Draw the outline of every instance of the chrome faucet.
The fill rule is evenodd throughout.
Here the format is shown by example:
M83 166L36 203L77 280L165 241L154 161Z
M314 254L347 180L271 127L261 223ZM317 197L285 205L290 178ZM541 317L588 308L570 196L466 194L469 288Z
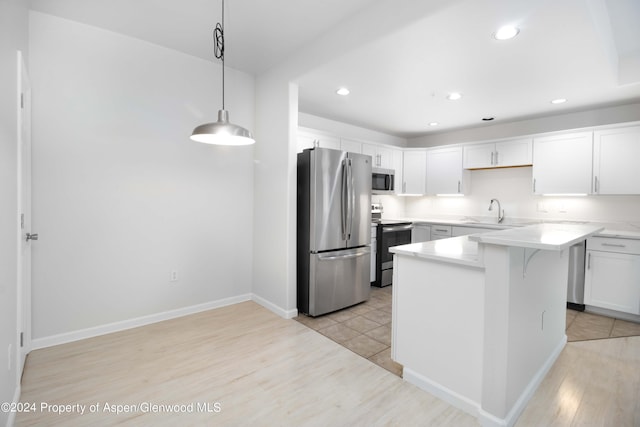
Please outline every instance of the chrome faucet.
M493 206L493 203L496 202L498 206L498 215L497 222L500 223L503 221L504 217L504 210L501 209L501 206L499 200L494 198L495 199L491 199L490 204L488 210L491 211Z

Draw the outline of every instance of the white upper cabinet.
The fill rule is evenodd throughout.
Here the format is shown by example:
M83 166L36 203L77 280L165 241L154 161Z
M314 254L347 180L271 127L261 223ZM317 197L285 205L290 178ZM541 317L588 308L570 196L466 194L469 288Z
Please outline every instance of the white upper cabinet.
M394 191L397 195L402 193L403 165L403 151L399 149L392 149L393 163L392 169L395 171Z
M453 147L426 151L426 193L430 195L443 194L463 194L463 151L462 147Z
M362 143L362 153L372 156L372 166L374 167L388 169L393 169L394 165L393 158L393 150L390 148L372 144Z
M594 132L594 155L593 164L594 194L640 194L640 127L629 127L598 131Z
M533 194L591 194L593 132L576 133L535 138L533 144Z
M315 132L311 129L307 129L299 128L297 138L297 152L302 152L304 149L316 147L327 148L341 150L340 138L318 132Z
M524 166L532 164L532 138L522 138L524 139L509 140L493 143L489 143L469 145L463 148L463 167L466 169L476 169L505 167Z
M416 194L420 195L425 194L426 186L426 150L417 150L413 151L403 151L403 163L402 186L395 192L405 194Z
M362 143L358 141L352 140L345 138L341 138L340 141L341 150L349 152L358 153L362 153Z

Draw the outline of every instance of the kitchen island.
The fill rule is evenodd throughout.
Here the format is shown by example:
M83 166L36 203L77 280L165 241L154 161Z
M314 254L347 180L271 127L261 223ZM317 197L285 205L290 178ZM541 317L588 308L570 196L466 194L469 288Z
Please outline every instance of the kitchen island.
M392 336L392 358L404 366L403 379L474 415L486 426L512 426L566 343L565 315L569 254L568 247L601 231L602 227L587 225L555 224L539 224L519 228L394 247L394 278Z

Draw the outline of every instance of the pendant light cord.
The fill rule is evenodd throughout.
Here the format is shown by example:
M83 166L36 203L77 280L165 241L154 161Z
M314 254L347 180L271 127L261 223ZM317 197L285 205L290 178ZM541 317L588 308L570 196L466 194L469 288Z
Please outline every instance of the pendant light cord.
M217 23L216 27L213 32L214 46L214 55L216 59L221 59L222 63L222 110L226 109L225 108L225 97L224 92L225 76L224 53L224 0L222 0L222 23Z

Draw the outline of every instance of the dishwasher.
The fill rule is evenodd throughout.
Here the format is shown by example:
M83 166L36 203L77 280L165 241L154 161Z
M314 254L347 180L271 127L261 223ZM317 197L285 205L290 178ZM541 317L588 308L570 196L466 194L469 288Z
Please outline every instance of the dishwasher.
M569 268L567 292L567 308L580 311L585 311L584 296L585 274L585 266L586 240L569 247Z

